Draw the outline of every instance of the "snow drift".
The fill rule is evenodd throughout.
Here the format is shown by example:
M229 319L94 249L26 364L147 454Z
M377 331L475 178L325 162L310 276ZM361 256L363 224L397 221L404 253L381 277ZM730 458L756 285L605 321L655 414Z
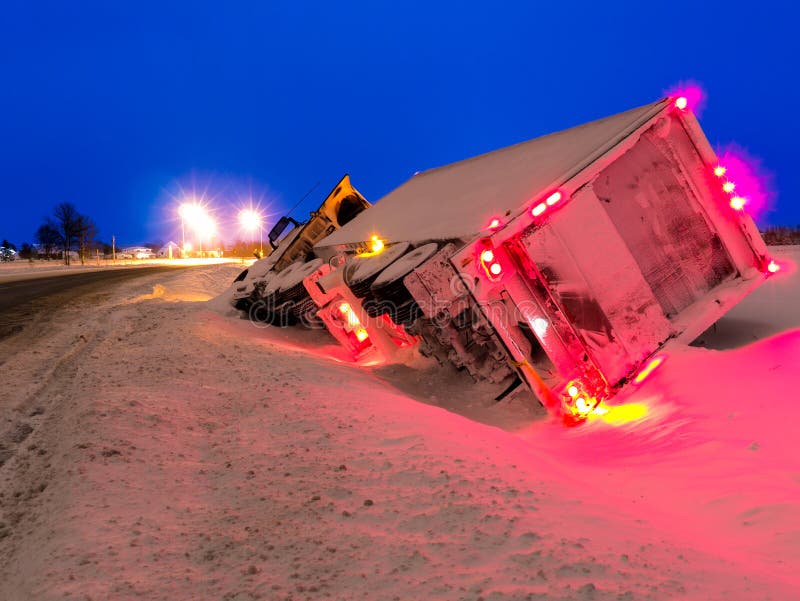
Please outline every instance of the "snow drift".
M789 268L753 293L701 339L705 347L685 347L672 353L639 387L617 401L631 408L568 430L514 398L497 404L459 394L458 376L427 366L352 366L327 355L334 342L317 332L263 328L213 312L200 299L222 291L239 270L223 265L179 273L144 277L88 304L68 306L31 331L2 343L0 513L0 599L414 599L794 599L800 592L800 489L800 440L794 435L800 349L800 277ZM798 249L779 249L775 256L797 262Z

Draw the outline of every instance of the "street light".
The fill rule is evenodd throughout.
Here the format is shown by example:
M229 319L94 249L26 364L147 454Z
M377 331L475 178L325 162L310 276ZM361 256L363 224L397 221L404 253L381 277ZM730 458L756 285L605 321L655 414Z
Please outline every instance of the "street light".
M178 211L181 219L182 235L182 245L184 253L192 247L186 243L185 236L185 231L186 227L193 231L198 240L199 253L202 257L202 242L204 238L210 238L216 231L216 223L205 208L196 202L181 204Z
M194 229L198 237L199 250L201 257L203 256L202 245L203 239L208 238L210 242L211 239L216 232L216 224L214 220L205 209L200 208L200 210L195 221Z
M263 257L263 217L260 212L253 209L242 209L239 214L239 220L241 227L252 234L258 229L260 233L260 238L259 255Z
M182 243L182 255L186 256L187 246L185 236L185 231L186 223L188 222L190 228L193 228L199 215L204 210L195 202L184 202L179 207L178 211L181 221Z

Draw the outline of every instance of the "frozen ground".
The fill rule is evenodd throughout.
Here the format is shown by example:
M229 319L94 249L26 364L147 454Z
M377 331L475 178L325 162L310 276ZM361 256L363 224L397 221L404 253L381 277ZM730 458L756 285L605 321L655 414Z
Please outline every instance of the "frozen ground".
M800 344L800 277L792 266L762 287L702 339L707 348L689 347L673 355L631 396L621 399L639 419L628 423L598 421L567 430L516 400L490 407L476 400L462 402L431 368L360 368L343 363L332 340L316 332L263 330L229 316L222 302L202 303L225 288L239 270L235 265L217 265L143 278L53 314L0 345L0 599L469 599L607 599L788 600L800 598L800 438L797 433ZM799 262L798 248L776 252Z

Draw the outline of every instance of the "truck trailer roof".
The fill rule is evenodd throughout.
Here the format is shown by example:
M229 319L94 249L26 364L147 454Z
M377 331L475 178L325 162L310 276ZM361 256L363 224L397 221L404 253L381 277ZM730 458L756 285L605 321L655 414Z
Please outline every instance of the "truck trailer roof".
M376 234L387 243L469 238L487 229L491 220L496 218L502 221L514 216L536 196L556 187L606 152L662 110L670 100L665 99L641 107L444 166L418 173L375 203L371 209L362 213L352 221L317 244L318 248L342 247L362 244Z

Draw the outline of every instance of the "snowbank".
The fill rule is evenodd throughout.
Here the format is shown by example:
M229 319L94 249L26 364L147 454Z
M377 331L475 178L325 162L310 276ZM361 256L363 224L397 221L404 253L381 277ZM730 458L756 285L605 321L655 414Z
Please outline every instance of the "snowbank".
M234 262L245 265L252 260L232 259L225 258L219 259L208 258L210 259L160 259L118 260L114 261L108 260L88 260L83 266L78 260L69 265L65 265L61 262L54 260L38 260L34 261L20 260L0 263L0 282L14 281L42 277L47 277L74 273L96 271L103 271L111 269L130 268L156 265L179 266L190 266L218 264Z
M580 428L566 429L521 404L464 403L457 388L438 386L437 371L357 367L336 360L334 341L318 331L259 329L248 322L220 315L200 300L221 292L240 271L234 264L143 277L88 307L67 307L26 339L2 342L4 387L0 392L3 427L0 438L0 598L17 599L566 599L795 599L800 593L799 440L796 434L800 314L790 304L800 297L800 277L790 268L768 282L702 338L708 348L687 348L669 357L637 390L619 401L628 407ZM791 261L800 259L797 249L781 250Z

